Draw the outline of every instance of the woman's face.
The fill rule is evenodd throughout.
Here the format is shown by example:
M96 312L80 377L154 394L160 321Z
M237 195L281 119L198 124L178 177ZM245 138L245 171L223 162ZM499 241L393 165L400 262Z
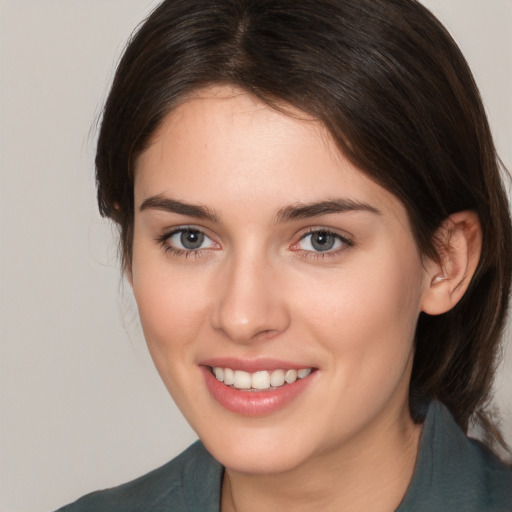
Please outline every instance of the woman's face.
M429 282L415 244L404 207L395 197L368 178L340 154L323 125L296 111L284 116L247 93L227 87L205 89L170 113L137 163L135 187L135 221L131 280L149 350L161 377L182 412L213 455L228 468L246 472L273 472L295 468L328 454L343 453L382 442L386 435L411 424L407 406L415 326Z

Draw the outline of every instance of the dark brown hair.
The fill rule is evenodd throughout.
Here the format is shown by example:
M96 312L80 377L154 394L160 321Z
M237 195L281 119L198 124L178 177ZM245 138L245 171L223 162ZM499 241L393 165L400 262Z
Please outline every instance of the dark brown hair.
M369 177L395 195L405 205L419 250L425 257L438 258L434 235L441 222L454 212L470 209L478 212L483 230L483 249L476 273L464 297L454 309L441 316L419 316L411 392L445 402L464 431L473 419L499 440L485 412L495 372L499 342L507 309L511 275L511 224L506 196L501 182L498 160L481 99L466 62L452 38L430 12L414 0L168 0L163 2L138 29L122 57L104 110L96 157L99 209L119 225L124 268L130 268L134 212L133 195L135 162L168 112L195 90L213 84L232 84L245 89L277 109L290 104L323 122L347 157Z

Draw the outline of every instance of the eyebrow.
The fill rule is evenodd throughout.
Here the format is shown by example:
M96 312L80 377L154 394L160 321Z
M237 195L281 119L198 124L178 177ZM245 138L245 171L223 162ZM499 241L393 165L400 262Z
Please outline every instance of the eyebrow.
M212 222L217 222L218 218L217 214L206 206L198 205L193 205L159 195L155 195L144 200L140 207L140 211L151 209L154 209L164 211L211 221Z
M310 203L298 203L284 208L279 211L276 216L276 222L280 223L292 220L302 219L324 215L348 212L365 211L377 215L382 215L382 212L376 208L366 203L347 199L330 199L332 200Z
M283 223L292 220L304 219L324 215L348 212L363 211L378 215L383 214L380 210L366 203L347 199L331 199L331 200L309 203L297 203L293 205L287 206L279 210L275 217L275 223ZM140 207L140 211L152 209L164 211L211 221L212 222L218 222L219 217L215 212L206 206L190 204L160 195L155 195L144 200Z

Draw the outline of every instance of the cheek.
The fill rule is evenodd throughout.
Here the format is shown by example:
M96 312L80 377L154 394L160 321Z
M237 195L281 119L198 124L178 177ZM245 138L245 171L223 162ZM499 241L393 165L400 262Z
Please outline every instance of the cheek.
M143 329L147 344L156 366L161 374L166 373L166 366L175 366L185 353L182 348L198 339L198 333L203 327L208 295L204 285L198 277L186 272L172 271L172 267L157 259L151 262L147 259L139 258L134 254L133 292L136 300Z
M331 356L331 363L337 370L339 376L349 382L364 382L377 387L385 382L400 379L412 353L415 328L420 309L422 274L421 264L415 252L411 252L405 257L388 250L380 259L360 259L358 265L351 265L349 270L336 273L327 281L308 285L307 303L303 305L305 329L311 331Z
M188 279L182 274L171 274L168 269L158 269L156 265L144 266L144 272L134 276L133 289L138 308L145 339L153 362L163 382L176 404L187 418L193 417L193 401L189 393L192 389L197 395L197 369L194 357L196 347L202 336L201 332L204 328L204 320L206 316L205 293L200 291L193 279Z

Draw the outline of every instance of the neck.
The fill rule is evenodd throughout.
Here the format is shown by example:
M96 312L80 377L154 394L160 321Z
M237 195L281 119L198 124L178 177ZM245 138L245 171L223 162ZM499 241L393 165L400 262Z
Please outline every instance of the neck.
M259 512L263 510L271 512L289 509L298 512L316 510L343 512L367 510L388 512L397 508L405 494L413 473L418 449L421 427L413 422L407 409L390 418L384 419L377 425L373 425L353 439L336 448L332 448L316 455L300 466L278 474L245 474L226 469L223 484L221 506L222 512Z

